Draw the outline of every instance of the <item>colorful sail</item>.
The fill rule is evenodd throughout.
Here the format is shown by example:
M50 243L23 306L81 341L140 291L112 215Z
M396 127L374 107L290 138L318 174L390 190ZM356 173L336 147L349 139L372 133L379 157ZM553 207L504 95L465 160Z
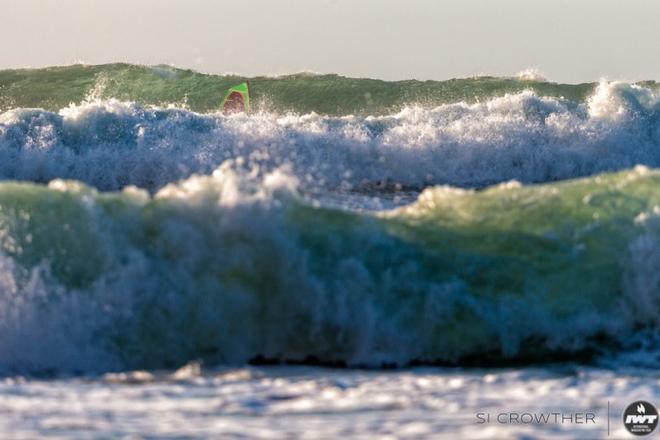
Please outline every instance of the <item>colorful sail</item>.
M250 86L248 81L247 81L236 86L230 88L227 92L221 104L221 108L225 114L239 113L242 112L249 113L250 109Z

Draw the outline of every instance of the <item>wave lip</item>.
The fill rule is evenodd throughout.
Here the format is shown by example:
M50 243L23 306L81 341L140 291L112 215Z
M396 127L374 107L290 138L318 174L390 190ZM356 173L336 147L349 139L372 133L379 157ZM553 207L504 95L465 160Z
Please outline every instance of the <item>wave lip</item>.
M198 176L168 186L153 196L134 187L118 193L102 193L76 182L54 181L48 187L22 183L0 183L0 370L14 372L62 369L94 371L173 367L197 358L212 363L243 363L255 358L288 361L319 360L323 362L375 366L433 362L482 364L494 360L547 360L559 352L574 358L658 329L658 280L655 270L660 240L658 216L660 173L641 167L625 172L541 186L501 185L482 191L440 187L429 189L411 206L377 215L320 207L298 196L295 177L283 171L254 176L227 162L210 176ZM58 357L45 348L58 346Z

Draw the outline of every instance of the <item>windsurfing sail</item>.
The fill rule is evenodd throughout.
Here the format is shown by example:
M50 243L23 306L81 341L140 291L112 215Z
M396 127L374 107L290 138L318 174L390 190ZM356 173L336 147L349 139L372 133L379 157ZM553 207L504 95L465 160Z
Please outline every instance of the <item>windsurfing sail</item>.
M238 113L242 112L249 113L250 111L250 87L249 80L245 82L230 88L227 92L221 104L221 108L225 114Z

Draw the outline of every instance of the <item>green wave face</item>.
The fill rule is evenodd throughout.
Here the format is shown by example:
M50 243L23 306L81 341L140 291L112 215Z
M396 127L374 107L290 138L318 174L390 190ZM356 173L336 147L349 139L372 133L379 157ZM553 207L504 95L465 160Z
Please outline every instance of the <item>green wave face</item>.
M256 108L275 112L316 113L332 115L380 115L396 112L407 105L414 104L430 107L459 101L474 102L530 89L542 96L562 97L580 103L593 91L595 84L573 85L505 78L481 77L440 81L420 81L414 80L390 82L373 79L357 79L333 75L300 74L277 77L261 77L249 78L227 75L208 75L166 66L153 67L122 64L92 66L81 65L30 70L0 70L0 111L20 107L37 107L55 111L72 103L79 103L91 95L101 98L114 98L144 104L187 104L192 110L200 112L215 111L228 88L250 78ZM655 82L647 82L645 87L656 87Z
M259 180L223 166L211 176L195 177L161 190L154 198L135 188L118 193L99 193L79 183L55 181L49 187L14 183L0 183L1 317L0 366L4 369L64 368L68 361L48 356L37 348L59 343L73 367L90 364L96 369L175 366L195 358L215 362L243 362L258 356L280 360L317 360L358 365L375 365L498 359L542 359L560 350L574 355L624 341L642 327L657 331L659 311L657 268L660 262L660 173L642 168L573 181L535 186L504 185L477 192L443 187L428 189L413 205L376 215L315 206L297 196L291 178L279 171ZM27 342L36 350L11 350Z

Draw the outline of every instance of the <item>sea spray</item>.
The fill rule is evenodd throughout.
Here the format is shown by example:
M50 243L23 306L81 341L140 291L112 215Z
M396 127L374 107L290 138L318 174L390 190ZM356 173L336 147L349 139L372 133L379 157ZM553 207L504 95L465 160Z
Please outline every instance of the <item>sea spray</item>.
M629 168L639 164L655 167L660 165L660 102L658 93L651 89L625 83L602 82L584 104L525 91L472 104L462 102L442 105L431 109L414 106L386 116L353 116L333 117L316 114L291 114L261 113L226 117L218 113L202 114L180 108L151 107L117 100L94 100L63 108L56 112L34 109L15 109L0 115L0 178L45 183L55 178L80 180L101 190L118 190L127 185L135 185L153 192L170 183L194 174L208 174L227 159L241 159L246 169L259 168L263 174L286 164L302 183L303 190L347 190L370 191L375 188L405 188L417 190L440 184L468 187L481 187L514 179L524 183L552 181Z

